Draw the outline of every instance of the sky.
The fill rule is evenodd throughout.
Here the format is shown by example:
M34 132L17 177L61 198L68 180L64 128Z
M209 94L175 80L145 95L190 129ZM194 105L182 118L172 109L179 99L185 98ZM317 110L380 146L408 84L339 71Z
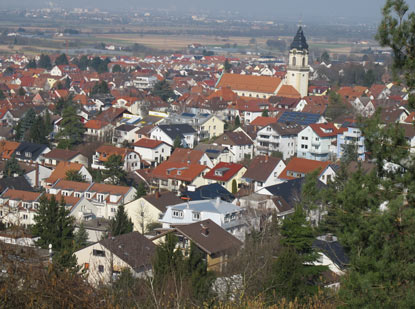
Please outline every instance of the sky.
M379 20L381 15L381 9L387 0L116 0L31 0L0 0L0 8L29 8L50 7L51 2L56 7L74 7L91 8L95 7L104 10L122 10L163 9L192 12L196 13L226 11L238 12L240 16L253 17L276 18L282 18L296 20L317 20L321 17L344 17L348 19L362 19L362 23L369 21L371 22ZM415 0L406 0L412 11L415 7Z

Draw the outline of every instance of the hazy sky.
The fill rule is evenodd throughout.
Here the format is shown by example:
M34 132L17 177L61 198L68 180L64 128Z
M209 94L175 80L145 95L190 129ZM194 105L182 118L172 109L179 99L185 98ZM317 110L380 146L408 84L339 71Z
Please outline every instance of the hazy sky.
M51 1L47 0L0 0L0 8L15 7L48 7L52 2L53 6L62 7L85 7L89 8L96 7L104 10L113 9L122 10L150 8L162 8L178 11L192 11L199 12L205 10L214 11L237 11L243 16L249 16L284 17L287 19L301 19L308 20L318 17L330 17L367 18L373 21L380 18L381 10L386 0L115 0L55 0ZM413 11L415 7L415 0L406 0Z

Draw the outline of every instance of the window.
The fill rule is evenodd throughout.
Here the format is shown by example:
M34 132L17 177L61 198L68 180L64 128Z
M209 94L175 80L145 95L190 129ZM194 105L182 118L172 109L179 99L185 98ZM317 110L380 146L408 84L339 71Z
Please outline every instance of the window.
M200 213L198 212L193 212L193 220L200 220Z
M102 273L104 272L104 266L102 265L98 265L98 271Z
M105 257L105 251L101 250L93 249L93 255L96 256L101 257Z
M304 61L306 60L305 57L302 59L302 66L304 67L306 62ZM304 77L304 74L303 75Z
M103 194L99 194L97 195L97 199L99 202L103 202L104 198L104 195Z
M173 217L179 218L183 218L183 212L178 210L173 210Z
M293 66L296 66L296 58L294 55L293 60Z
M28 219L28 215L24 214L23 217L24 221L26 219Z

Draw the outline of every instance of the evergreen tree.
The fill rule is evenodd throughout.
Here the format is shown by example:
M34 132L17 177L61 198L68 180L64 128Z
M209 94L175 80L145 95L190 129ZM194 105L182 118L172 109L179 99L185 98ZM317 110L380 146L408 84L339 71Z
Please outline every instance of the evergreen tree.
M88 234L83 223L81 223L77 231L75 232L74 237L74 241L76 249L77 250L79 250L87 246L88 244Z
M106 94L110 93L110 90L108 85L107 82L103 81L95 83L95 84L92 89L90 94L92 95L99 94Z
M116 236L132 232L133 230L133 224L131 220L128 216L126 212L125 213L124 205L120 205L118 208L115 218L112 219L110 223L110 230L111 236Z
M269 114L268 110L264 110L262 113L262 117L269 117Z
M321 58L321 62L323 62L327 64L331 63L330 62L330 56L328 52L326 51L325 50L322 54L320 60Z
M48 69L48 70L52 68L52 66L51 61L49 56L41 53L40 58L37 64L38 67Z
M119 184L126 184L126 178L127 176L125 170L123 169L124 163L121 155L111 155L104 163L105 168L106 168L103 172L104 179L109 179L111 183L116 185Z
M65 208L63 200L60 205L53 194L50 199L44 196L41 198L39 208L34 218L35 223L32 228L32 232L35 237L39 237L37 244L38 246L47 249L50 243L54 252L53 261L61 267L70 268L75 267L76 263L76 259L73 254L74 250L73 240L74 242L74 219Z
M68 65L69 63L67 57L65 53L63 53L57 57L55 61L55 65L59 66L60 65Z
M36 114L33 108L30 108L19 122L16 128L16 133L15 138L17 141L21 141L28 140L29 138L29 133L32 126L36 120Z
M226 73L230 73L232 68L232 66L229 61L228 58L226 58L224 64L224 70Z
M64 98L59 98L59 99L55 105L55 114L62 115L62 111L67 107L74 104L72 95L68 96L70 97Z
M121 72L121 66L119 64L115 64L112 68L112 72L115 73Z
M27 69L36 69L37 67L37 65L35 59L31 59L26 66Z
M78 65L79 69L83 71L86 70L89 65L89 60L87 56L85 55L84 55L79 59L79 63Z
M61 129L57 135L59 141L58 148L69 149L76 145L81 144L83 141L84 133L85 129L83 124L80 118L77 114L77 109L75 105L69 105L63 110L61 124Z
M66 172L65 179L66 180L80 182L85 182L84 178L83 177L78 171L74 170L69 170Z
M43 144L48 144L47 135L49 134L47 131L48 128L45 125L43 117L39 116L37 116L34 122L29 131L29 140L34 143Z
M239 115L237 115L235 119L235 128L241 127L240 126L241 124Z
M232 184L232 194L236 194L237 192L237 183L235 179L233 179Z
M138 199L142 197L143 196L147 195L147 193L146 186L144 182L140 182L137 187L137 190L135 199Z
M3 172L3 178L14 177L15 174L19 175L19 176L23 174L23 171L18 163L17 159L16 159L14 153L11 158L8 160L6 162Z
M180 148L182 147L182 137L181 139L180 135L177 135L173 142L173 149Z
M3 91L1 89L0 92L0 100L2 100L6 98L6 97Z
M16 93L20 96L25 96L26 93L24 89L22 88L24 87L20 87L18 90L18 93Z
M157 82L154 86L152 92L153 95L156 96L160 97L162 100L166 102L172 99L175 99L176 96L174 92L168 82L164 78L164 80Z
M404 0L387 0L383 10L383 18L378 28L378 32L376 38L382 46L387 46L392 48L393 56L393 66L395 78L399 80L399 74L402 74L410 95L409 102L411 108L415 108L415 95L411 93L415 88L415 52L415 33L413 30L415 27L415 15L413 12L408 14L409 8Z

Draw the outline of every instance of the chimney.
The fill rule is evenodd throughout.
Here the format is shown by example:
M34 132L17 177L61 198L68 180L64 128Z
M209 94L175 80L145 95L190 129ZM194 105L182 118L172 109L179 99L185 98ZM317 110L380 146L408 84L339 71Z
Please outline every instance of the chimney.
M201 227L201 234L207 237L209 234L209 228L206 226L202 224Z
M265 157L265 163L267 163L269 158L268 153Z
M219 206L221 202L221 201L220 197L217 197L215 202L215 206L218 207L219 207Z
M157 199L161 197L159 196L161 196L159 191L158 190L155 192L155 196Z
M333 240L333 235L331 234L327 234L326 237L326 241L328 242L332 242Z
M36 161L35 179L35 187L39 187L39 165Z
M236 206L240 207L241 205L240 199L238 198L237 197Z

